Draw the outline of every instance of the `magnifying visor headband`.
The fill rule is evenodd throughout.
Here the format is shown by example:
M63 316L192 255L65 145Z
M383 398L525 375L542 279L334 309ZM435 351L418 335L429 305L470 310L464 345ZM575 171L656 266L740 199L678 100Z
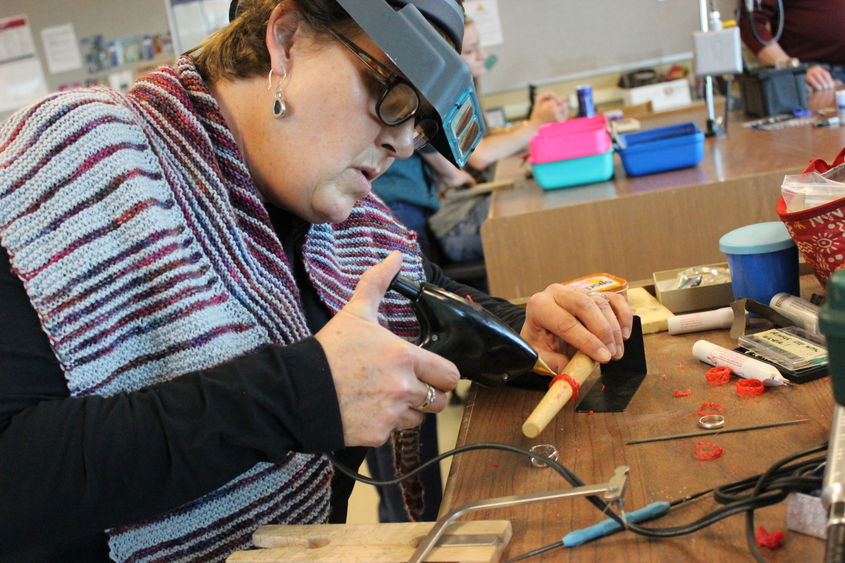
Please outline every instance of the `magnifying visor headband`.
M384 52L430 107L440 129L430 140L431 146L456 165L463 168L472 151L483 136L484 129L480 106L469 69L453 47L448 44L421 12L425 12L460 48L463 35L463 15L459 5L452 0L336 0Z

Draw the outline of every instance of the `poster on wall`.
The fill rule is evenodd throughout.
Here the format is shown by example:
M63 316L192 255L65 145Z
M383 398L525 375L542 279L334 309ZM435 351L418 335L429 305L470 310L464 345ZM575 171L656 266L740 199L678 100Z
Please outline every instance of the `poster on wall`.
M464 5L466 15L472 19L476 26L480 37L481 46L486 47L504 43L501 22L499 15L497 0L465 0Z
M47 94L47 87L41 63L35 51L30 25L26 14L0 19L0 112L14 110L42 96Z
M41 35L49 72L53 74L69 71L76 70L82 67L82 62L73 25L69 23L63 25L46 27L41 30Z
M231 0L165 0L171 25L174 45L178 54L195 46L213 32L225 26L228 22L228 11Z

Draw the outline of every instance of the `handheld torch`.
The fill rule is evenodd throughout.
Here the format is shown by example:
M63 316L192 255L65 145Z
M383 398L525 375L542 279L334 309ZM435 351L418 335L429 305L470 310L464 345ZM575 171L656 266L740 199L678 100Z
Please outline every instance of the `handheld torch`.
M453 362L463 377L488 386L499 386L518 374L531 371L552 376L556 375L531 347L512 328L477 304L429 283L419 283L398 274L391 283L390 288L411 300L421 328L420 346Z

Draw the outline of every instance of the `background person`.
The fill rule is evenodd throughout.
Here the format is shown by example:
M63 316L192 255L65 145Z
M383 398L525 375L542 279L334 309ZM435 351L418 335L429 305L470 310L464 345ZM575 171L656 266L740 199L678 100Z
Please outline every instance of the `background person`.
M567 120L569 116L568 98L551 92L538 93L529 118L509 127L490 130L480 142L469 158L468 165L482 172L499 160L513 155L527 149L530 139L538 133L539 127L547 123ZM471 18L466 17L461 56L470 68L473 78L477 79L487 72L485 64L488 56L481 46L481 40L477 27Z
M527 149L530 140L543 124L567 120L569 113L567 98L550 92L545 92L538 95L528 119L510 127L491 130L483 137L468 160L468 169L474 169L478 175L485 175L492 164L503 158L511 156ZM488 215L490 200L489 194L480 194L474 197L446 200L436 214L431 217L429 224L444 253L450 260L459 262L483 259L483 249L480 236L481 225ZM481 46L478 30L471 18L466 18L461 56L470 68L473 78L477 79L485 73L487 55Z
M809 65L805 77L806 85L818 90L835 88L834 80L845 81L845 0L782 0L784 13L783 20L783 31L779 41L764 45L755 38L751 28L752 24L759 37L766 42L771 41L779 24L777 0L762 0L750 16L743 3L740 21L740 28L742 40L764 65L774 65L787 62L794 58Z
M468 187L476 184L474 177L466 171L458 168L430 147L423 147L407 159L397 160L378 178L373 183L373 189L388 206L401 223L415 232L423 254L430 259L436 259L439 253L437 248L431 246L436 243L430 240L427 224L429 217L440 208L439 189L443 187L449 188Z

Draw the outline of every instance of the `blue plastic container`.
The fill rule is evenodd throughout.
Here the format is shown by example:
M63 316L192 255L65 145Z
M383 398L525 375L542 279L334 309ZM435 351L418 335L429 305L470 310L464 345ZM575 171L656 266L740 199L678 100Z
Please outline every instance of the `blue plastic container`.
M538 164L531 163L533 177L539 186L545 189L552 189L609 180L613 174L613 148L606 152L590 156L562 160Z
M695 166L699 163L703 156L704 146L704 135L693 122L628 134L620 135L621 142L617 148L625 170L629 176L636 176Z
M798 250L782 222L767 222L749 225L736 229L722 236L719 241L720 250L727 255L732 281L733 299L750 298L767 305L775 294L783 292L799 296Z

